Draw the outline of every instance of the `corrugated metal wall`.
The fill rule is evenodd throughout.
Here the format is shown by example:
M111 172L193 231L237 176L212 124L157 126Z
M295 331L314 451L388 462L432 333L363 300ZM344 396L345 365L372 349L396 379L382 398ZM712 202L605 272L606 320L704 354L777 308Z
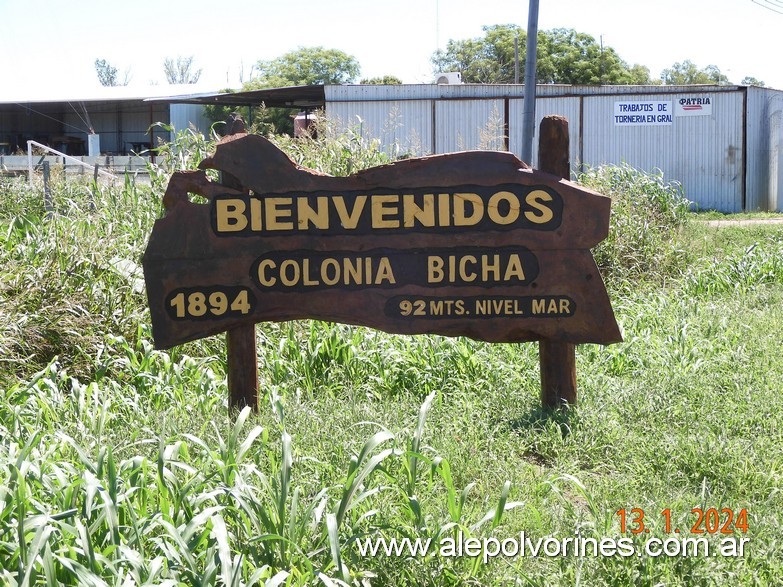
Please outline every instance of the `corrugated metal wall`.
M103 154L124 154L143 144L151 144L152 140L148 130L151 124L157 122L169 123L169 108L166 104L126 101L122 102L89 102L83 103L95 132L100 135L100 149ZM75 128L86 128L87 116L83 111L71 111L65 114L66 132L70 134L77 134ZM157 135L161 136L161 131L156 130Z
M541 121L545 116L558 115L566 117L569 122L569 131L570 139L569 148L572 167L577 168L581 162L579 131L581 118L580 107L580 99L576 97L539 97L536 101L536 117L535 132L533 140L533 159L532 166L536 167L538 163L538 147L539 135L538 131ZM523 110L524 106L524 99L511 99L509 103L509 150L517 154L521 153L522 149Z
M330 119L336 122L338 129L349 129L367 139L377 139L391 151L393 146L397 145L400 152L420 155L437 152L433 145L433 100L395 100L391 101L336 102L329 105L328 114Z
M753 87L748 89L748 119L754 124L748 124L747 137L749 157L748 162L747 205L749 209L776 210L783 210L783 145L783 92Z
M504 104L502 100L494 99L482 99L480 100L439 100L435 102L435 152L440 153L478 149L503 150L505 146Z
M614 119L616 102L673 101L686 94L640 94L620 96L587 96L583 97L582 162L592 166L608 163L626 163L645 170L660 169L667 180L676 180L682 183L690 200L697 202L701 208L735 212L742 210L744 178L743 153L743 114L744 94L740 92L705 93L697 90L687 96L710 97L713 114L701 116L672 116L671 125L616 125Z
M174 127L175 131L180 131L193 127L206 136L209 135L211 124L210 120L204 115L204 107L200 105L186 104L171 104L169 118L170 124Z
M662 169L666 179L681 181L687 197L703 209L715 209L726 212L759 209L783 210L783 163L783 91L733 86L600 86L565 86L545 85L537 88L536 128L545 115L556 114L568 117L571 139L571 160L574 168L624 162L645 170ZM413 86L326 86L326 114L344 128L361 116L364 136L377 138L385 145L410 143L410 137L417 137L422 154L481 148L503 148L498 129L507 128L509 151L521 153L523 86L508 85L421 85ZM625 125L614 121L617 102L670 102L672 121L659 125ZM681 101L708 98L710 105L697 113L676 108ZM392 133L388 130L388 120L396 120Z

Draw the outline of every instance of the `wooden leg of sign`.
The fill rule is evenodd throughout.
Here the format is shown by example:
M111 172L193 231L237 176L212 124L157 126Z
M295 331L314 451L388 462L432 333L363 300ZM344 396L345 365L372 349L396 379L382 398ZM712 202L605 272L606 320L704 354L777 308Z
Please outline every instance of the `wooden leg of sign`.
M539 342L539 350L541 381L541 399L543 408L555 408L577 403L575 344L544 340ZM560 116L548 116L543 118L539 131L539 170L565 178L570 178L569 136L567 119Z
M575 344L556 342L542 340L539 344L539 350L541 385L541 399L543 408L551 408L564 407L568 404L576 404L577 399L575 353Z
M255 325L239 326L227 332L227 352L228 374L229 408L231 412L240 410L249 405L254 412L258 412L258 372L256 338Z
M242 409L246 406L250 406L254 412L258 413L258 367L255 324L238 327L227 332L227 349L229 410L233 412ZM221 173L221 183L226 186L249 193L237 178L227 173ZM236 118L232 115L227 134L231 135L246 132L244 122L240 117Z

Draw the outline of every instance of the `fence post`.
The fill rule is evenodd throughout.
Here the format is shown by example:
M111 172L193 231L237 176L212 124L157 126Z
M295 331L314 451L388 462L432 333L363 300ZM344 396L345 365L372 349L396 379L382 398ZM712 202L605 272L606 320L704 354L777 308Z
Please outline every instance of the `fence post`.
M44 199L44 206L47 216L51 215L54 210L51 193L50 184L50 165L48 161L43 161L43 167Z
M28 173L29 185L31 189L33 186L33 176L32 151L32 145L31 141L27 141L28 151Z

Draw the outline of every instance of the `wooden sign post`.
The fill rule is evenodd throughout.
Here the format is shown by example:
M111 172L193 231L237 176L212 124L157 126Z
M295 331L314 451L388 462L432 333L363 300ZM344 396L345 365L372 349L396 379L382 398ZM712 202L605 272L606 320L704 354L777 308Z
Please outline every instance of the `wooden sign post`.
M541 386L541 401L544 408L552 408L576 404L577 398L575 345L571 343L542 339L539 344L539 355ZM567 118L556 116L548 116L543 119L539 128L539 169L558 177L570 179L569 135Z
M165 348L228 330L230 405L257 404L256 380L254 323L309 318L367 326L393 333L462 336L492 342L541 341L542 389L545 406L575 400L575 379L566 359L576 343L608 344L622 340L604 286L589 249L608 235L610 199L565 180L559 167L554 174L531 170L511 153L475 151L411 159L369 169L347 177L331 177L298 166L261 136L240 133L223 139L201 167L217 169L232 182L212 183L203 171L174 173L163 200L166 213L154 226L143 261L156 348ZM188 193L203 195L208 204L191 203Z

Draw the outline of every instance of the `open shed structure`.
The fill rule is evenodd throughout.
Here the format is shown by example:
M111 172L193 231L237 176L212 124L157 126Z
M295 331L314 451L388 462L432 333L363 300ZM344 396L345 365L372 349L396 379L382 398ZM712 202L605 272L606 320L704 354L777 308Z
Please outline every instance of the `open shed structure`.
M569 121L571 158L577 170L597 165L626 163L644 170L661 169L666 179L682 182L688 198L700 208L731 212L758 210L783 211L783 91L747 86L592 86L538 85L536 109L537 125L545 115L564 115ZM421 155L482 148L510 150L519 156L521 150L524 86L518 85L447 84L379 86L366 85L293 87L193 97L184 101L195 104L258 105L289 107L307 111L321 109L338 130L352 130L367 139L378 139L385 150Z
M195 95L192 86L156 86L142 89L122 86L93 89L73 96L62 95L53 90L46 95L0 95L0 157L26 154L28 140L33 140L68 155L80 157L90 154L90 142L98 147L93 155L125 156L144 151L157 144L159 138L168 141L171 137L169 132L153 125L160 122L180 130L192 124L203 132L208 131L210 122L204 117L202 106L169 102L149 101L149 98L179 94Z

